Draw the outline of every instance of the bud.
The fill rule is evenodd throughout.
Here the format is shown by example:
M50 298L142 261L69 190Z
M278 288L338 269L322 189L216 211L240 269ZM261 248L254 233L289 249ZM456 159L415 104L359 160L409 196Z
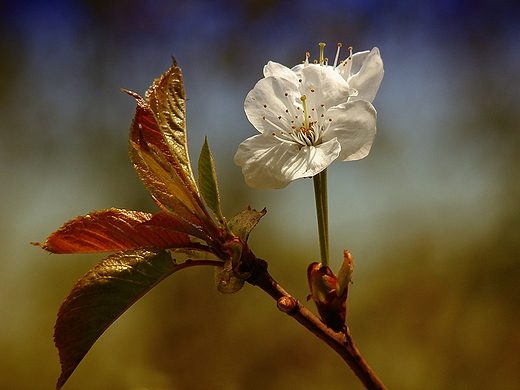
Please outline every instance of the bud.
M349 252L345 249L344 254L344 261L339 271L337 277L332 271L329 266L324 266L320 263L315 262L309 265L307 272L308 280L311 292L308 299L313 299L317 307L319 313L323 321L331 328L336 331L341 331L345 323L346 315L346 302L348 291L348 286L351 282L353 270L353 259Z
M227 236L225 242L222 246L223 251L230 255L229 259L224 263L223 267L216 272L216 282L218 291L225 294L230 294L239 291L243 286L246 280L252 274L250 269L254 256L245 242L238 237L230 235Z

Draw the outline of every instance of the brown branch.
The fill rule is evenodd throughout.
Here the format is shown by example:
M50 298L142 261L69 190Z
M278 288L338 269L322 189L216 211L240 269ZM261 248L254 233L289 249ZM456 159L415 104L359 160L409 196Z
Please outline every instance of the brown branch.
M284 290L271 276L267 270L267 263L263 260L254 258L253 274L246 280L251 284L259 287L277 301L277 305L279 310L291 316L328 345L341 356L368 390L386 390L386 388L368 364L354 344L352 338L349 328L345 326L343 331L337 332L333 330L324 323L300 302Z

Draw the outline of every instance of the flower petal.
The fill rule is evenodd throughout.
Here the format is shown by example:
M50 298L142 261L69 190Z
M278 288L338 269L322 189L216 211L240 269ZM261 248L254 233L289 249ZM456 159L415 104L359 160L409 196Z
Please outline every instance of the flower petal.
M241 166L247 185L255 189L265 189L284 188L293 180L304 177L310 177L319 173L334 161L338 156L342 147L336 139L332 139L315 147L311 146L301 148L296 144L282 142L269 134L260 134L252 137L241 143L235 156L234 160L237 165Z
M358 91L358 95L350 97L350 101L359 100L373 101L380 85L384 74L383 64L378 47L374 47L370 52L366 51L354 54L352 58L352 64L351 75L348 79L348 83L350 87Z
M311 64L308 66L304 67L301 71L303 87L303 92L308 93L307 91L314 90L315 100L318 104L324 104L326 109L347 101L349 97L349 85L343 77L331 67L327 66L321 66L317 64Z
M270 76L259 81L246 97L244 104L244 108L247 118L260 133L268 132L269 134L275 130L280 131L280 128L284 130L291 130L278 118L285 115L287 107L294 104L295 100L300 98L297 85L289 80L279 77L274 77Z
M296 74L292 70L285 66L281 64L271 61L270 61L264 66L263 73L265 78L270 77L278 77L283 78L291 82L296 85L298 82L298 78Z
M332 119L323 136L323 141L336 138L341 145L341 151L337 159L341 161L349 161L362 159L368 155L372 144L376 134L376 119L377 113L371 103L363 100L357 100L357 101L345 103L332 108L327 111L327 116Z

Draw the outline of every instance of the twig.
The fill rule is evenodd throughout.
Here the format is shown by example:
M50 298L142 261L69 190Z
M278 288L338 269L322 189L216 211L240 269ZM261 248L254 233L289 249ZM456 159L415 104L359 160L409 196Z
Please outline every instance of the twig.
M352 338L349 328L345 326L342 332L336 332L330 328L300 302L284 290L271 276L267 270L267 264L264 260L256 259L252 274L247 280L251 284L259 287L277 301L277 305L279 310L291 316L328 345L341 356L368 390L386 390L385 386L370 367L354 344Z

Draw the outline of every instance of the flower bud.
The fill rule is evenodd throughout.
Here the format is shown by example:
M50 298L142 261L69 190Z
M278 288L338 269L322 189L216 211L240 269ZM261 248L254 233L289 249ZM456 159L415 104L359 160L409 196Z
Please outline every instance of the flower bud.
M315 262L309 265L307 275L311 293L308 299L313 299L323 322L336 331L341 331L345 323L346 315L346 302L348 291L348 286L352 277L353 267L353 261L349 251L344 250L344 261L337 277L332 271L329 266L324 266L320 263Z

